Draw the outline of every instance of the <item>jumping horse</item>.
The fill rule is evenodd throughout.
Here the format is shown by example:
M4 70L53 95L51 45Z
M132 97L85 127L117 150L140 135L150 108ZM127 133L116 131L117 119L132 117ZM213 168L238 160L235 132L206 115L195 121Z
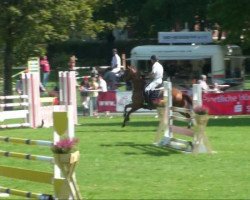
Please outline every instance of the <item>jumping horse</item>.
M152 101L151 105L149 106L144 104L145 102L144 90L146 82L145 80L137 70L136 68L131 66L127 66L125 69L123 76L124 81L131 81L133 90L132 91L132 103L128 104L124 107L124 114L123 112L124 120L122 126L123 128L129 120L130 114L136 111L141 108L146 109L151 109L149 110L155 109L160 106L162 107L166 105L163 99L163 90L161 90L159 95L161 99L156 101ZM176 107L184 107L188 108L192 107L192 100L189 96L178 89L174 87L172 89L172 101L173 99L172 105ZM189 118L191 117L186 115L188 114L180 113L182 114ZM128 111L127 110L128 108L132 108Z

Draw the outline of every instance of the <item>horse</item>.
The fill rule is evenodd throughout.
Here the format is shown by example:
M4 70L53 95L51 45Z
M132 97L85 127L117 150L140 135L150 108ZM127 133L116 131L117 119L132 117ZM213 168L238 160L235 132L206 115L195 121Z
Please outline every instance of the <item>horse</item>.
M129 120L130 114L136 111L141 108L146 109L151 109L149 110L155 109L160 106L163 107L165 106L165 103L163 99L163 90L160 91L161 95L161 100L159 101L153 101L151 106L145 105L144 103L145 101L144 90L146 82L145 80L134 66L127 66L125 69L123 76L124 81L131 81L132 85L132 103L128 104L124 107L124 111L123 115L124 119L122 126L123 128ZM191 97L174 87L172 89L172 105L176 107L181 107L192 108L192 101ZM181 114L187 116L185 117L191 118L190 114L182 113ZM127 110L128 108L132 108L128 111Z

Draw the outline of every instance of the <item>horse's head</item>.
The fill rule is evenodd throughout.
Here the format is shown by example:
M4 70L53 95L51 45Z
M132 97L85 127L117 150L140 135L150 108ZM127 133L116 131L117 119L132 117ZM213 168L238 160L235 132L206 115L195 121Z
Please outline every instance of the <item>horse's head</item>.
M123 76L124 81L130 81L134 79L137 75L137 71L134 67L130 66L126 66Z

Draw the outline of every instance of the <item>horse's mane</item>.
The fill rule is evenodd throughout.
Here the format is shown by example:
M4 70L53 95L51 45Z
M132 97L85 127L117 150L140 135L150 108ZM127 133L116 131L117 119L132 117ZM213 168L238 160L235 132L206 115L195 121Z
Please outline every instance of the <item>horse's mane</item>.
M131 71L129 72L133 74L132 75L138 79L143 79L143 78L139 70L134 66L129 66L128 65L127 70Z

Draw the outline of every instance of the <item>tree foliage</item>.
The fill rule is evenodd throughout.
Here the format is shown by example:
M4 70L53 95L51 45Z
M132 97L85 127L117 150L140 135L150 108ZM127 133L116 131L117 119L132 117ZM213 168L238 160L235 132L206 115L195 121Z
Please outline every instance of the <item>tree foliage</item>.
M194 22L194 16L198 15L203 18L205 18L207 11L207 7L209 0L177 0L127 0L125 1L121 0L112 0L112 2L101 9L95 15L111 22L117 25L119 21L123 21L124 28L127 28L132 32L134 37L148 38L157 37L157 32L162 31L170 31L174 29L180 31L178 30L184 29L184 25L186 22L190 25L188 28L192 30L192 26Z
M66 0L2 0L0 3L0 33L1 43L4 49L4 78L11 81L5 83L4 92L6 94L11 94L12 92L11 80L12 72L12 66L15 65L26 62L29 56L40 56L45 53L46 45L53 41L61 41L66 40L70 37L76 37L80 38L88 36L89 37L95 37L97 32L102 31L105 26L104 22L98 19L94 20L92 16L95 9L97 9L107 1L95 0L76 0L72 1Z
M70 38L77 38L79 39L101 37L100 33L109 33L114 28L123 28L129 30L130 36L137 38L156 38L159 31L180 31L184 29L184 24L187 23L189 30L193 30L195 21L195 17L199 16L199 20L203 21L203 25L210 28L212 26L207 24L209 22L216 22L220 25L221 29L227 32L227 42L250 46L250 31L249 27L250 17L249 11L250 5L248 0L178 0L84 0L35 0L0 0L0 44L4 51L4 78L8 81L4 88L4 94L11 94L12 89L11 84L12 66L26 63L29 56L40 56L46 53L46 46L52 42L68 40ZM244 36L243 41L239 36Z
M227 32L227 42L249 46L250 44L250 12L249 14L250 5L248 0L240 0L236 1L232 0L215 0L210 4L209 11L209 16L221 26L221 29ZM240 37L241 36L245 36L244 37L243 41Z

